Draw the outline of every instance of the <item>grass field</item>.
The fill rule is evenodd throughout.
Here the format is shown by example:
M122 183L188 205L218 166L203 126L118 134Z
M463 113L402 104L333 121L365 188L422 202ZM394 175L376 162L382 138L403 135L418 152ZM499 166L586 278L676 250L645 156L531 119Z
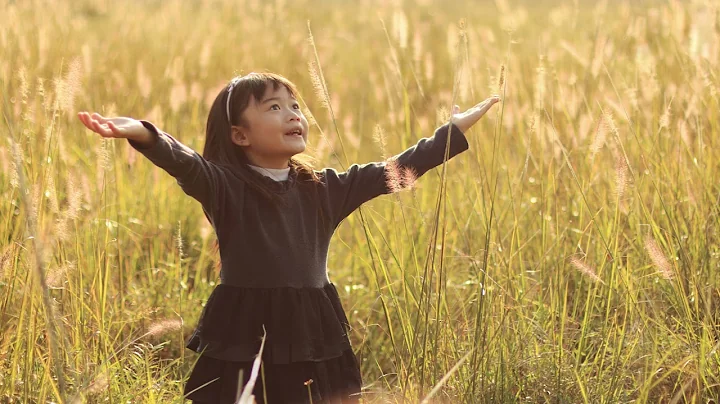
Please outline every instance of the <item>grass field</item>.
M719 402L720 391L720 1L434 1L314 1L206 0L202 1L0 0L0 305L0 403L151 403L182 402L182 386L197 356L182 347L218 278L213 232L197 202L184 195L173 179L120 140L105 140L85 129L75 116L80 109L150 120L196 150L202 150L208 105L234 75L267 70L282 74L298 84L307 110L315 117L309 140L317 166L343 168L354 162L376 161L403 150L444 122L453 103L465 109L494 93L504 99L468 133L470 150L423 177L414 189L369 202L340 226L332 245L328 273L338 287L353 328L351 337L362 367L366 402L533 403Z

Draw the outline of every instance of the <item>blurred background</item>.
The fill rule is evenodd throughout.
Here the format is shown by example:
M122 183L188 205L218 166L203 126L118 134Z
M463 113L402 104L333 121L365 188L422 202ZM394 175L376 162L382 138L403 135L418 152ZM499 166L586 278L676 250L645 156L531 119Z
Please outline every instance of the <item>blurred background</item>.
M720 389L720 185L720 114L719 109L720 5L719 1L254 1L250 0L162 1L0 1L0 134L0 402L182 402L182 387L197 356L183 347L218 277L213 233L198 203L184 195L173 179L119 140L105 140L83 128L75 113L85 110L149 120L193 149L201 151L210 103L233 76L261 70L283 74L299 86L305 113L311 117L310 150L318 168L381 160L410 146L445 122L453 103L466 109L495 93L504 97L468 134L470 150L421 178L414 189L372 201L341 225L330 248L329 275L338 288L352 325L351 338L363 370L365 402L495 403L500 402L717 402Z

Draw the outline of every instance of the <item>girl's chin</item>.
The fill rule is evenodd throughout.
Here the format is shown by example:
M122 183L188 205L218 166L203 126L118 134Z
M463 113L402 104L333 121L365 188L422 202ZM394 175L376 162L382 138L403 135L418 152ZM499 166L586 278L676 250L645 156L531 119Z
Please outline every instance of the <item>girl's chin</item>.
M297 148L292 148L291 152L293 156L297 154L300 154L306 151L306 147L295 147Z

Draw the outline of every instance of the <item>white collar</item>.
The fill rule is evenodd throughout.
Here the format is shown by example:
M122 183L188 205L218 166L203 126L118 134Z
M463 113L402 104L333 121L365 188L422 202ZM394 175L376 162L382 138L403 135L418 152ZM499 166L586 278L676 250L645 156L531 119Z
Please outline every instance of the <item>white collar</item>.
M278 182L287 180L289 175L290 167L280 169L268 168L261 167L248 164L249 167L257 172Z

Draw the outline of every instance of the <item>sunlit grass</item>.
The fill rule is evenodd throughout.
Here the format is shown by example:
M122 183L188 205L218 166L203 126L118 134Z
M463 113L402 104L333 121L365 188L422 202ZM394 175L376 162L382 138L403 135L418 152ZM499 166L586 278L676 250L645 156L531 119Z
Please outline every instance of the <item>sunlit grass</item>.
M351 321L353 344L361 362L367 402L638 402L709 402L720 397L720 191L719 2L602 2L598 3L440 2L349 4L301 1L110 2L87 0L76 2L0 2L0 109L3 113L0 147L0 402L181 402L183 384L197 356L182 347L218 278L213 233L197 202L185 196L173 180L122 142L101 140L75 120L75 111L86 110L149 119L195 150L201 150L208 104L233 75L262 69L277 72L296 82L318 125L311 130L311 153L321 166L345 167L351 163L378 160L404 150L446 120L454 103L466 108L494 93L504 98L469 134L470 150L418 180L413 189L368 203L341 226L331 248L329 267ZM53 351L48 317L58 325L57 350Z

